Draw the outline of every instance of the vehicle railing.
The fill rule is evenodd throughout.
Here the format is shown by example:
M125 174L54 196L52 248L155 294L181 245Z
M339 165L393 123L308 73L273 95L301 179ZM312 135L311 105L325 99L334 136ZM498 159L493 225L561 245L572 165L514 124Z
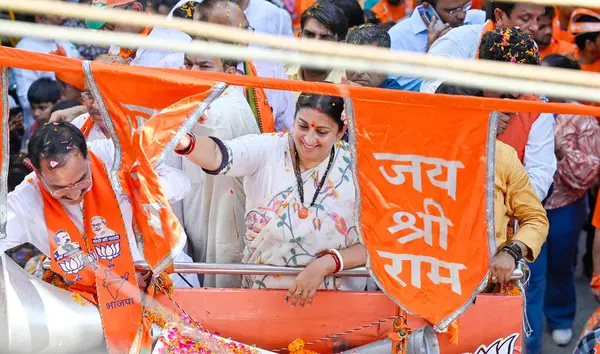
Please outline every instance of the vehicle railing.
M184 274L211 274L234 275L267 275L276 276L297 275L305 268L301 267L292 267L252 264L228 264L206 263L197 263L175 262L173 265L173 272ZM344 270L336 274L336 276L343 277L370 277L370 274L366 267L358 267ZM147 271L151 269L146 262L135 262L135 267L137 271ZM517 268L513 273L511 280L517 280L523 278L523 271ZM50 261L45 261L43 265L43 269L50 269Z

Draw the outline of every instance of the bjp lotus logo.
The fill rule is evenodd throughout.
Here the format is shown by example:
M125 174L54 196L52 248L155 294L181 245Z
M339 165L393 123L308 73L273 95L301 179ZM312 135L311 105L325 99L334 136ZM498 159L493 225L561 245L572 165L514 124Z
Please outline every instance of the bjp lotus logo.
M69 275L70 274L76 274L76 278L75 281L80 281L79 273L84 267L84 260L82 254L79 253L80 257L72 257L65 261L58 263L61 268L65 274Z
M110 261L108 268L114 268L113 259L120 256L120 242L115 242L113 243L109 243L103 246L96 246L95 249L97 255L99 259L106 260Z
M506 338L502 338L495 341L488 346L483 345L478 348L474 354L513 354L515 349L516 342L519 337L519 333L514 333Z

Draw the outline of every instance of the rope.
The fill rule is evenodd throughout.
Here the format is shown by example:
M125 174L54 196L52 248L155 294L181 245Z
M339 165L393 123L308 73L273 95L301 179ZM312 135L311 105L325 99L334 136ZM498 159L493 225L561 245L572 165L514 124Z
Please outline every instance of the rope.
M383 319L380 319L371 323L364 325L342 332L327 336L320 339L305 343L305 346L314 345L325 341L334 340L338 338L366 329L379 325L388 321L395 320L399 318L404 318L404 316L394 316ZM277 352L288 351L288 348L281 348L272 350L273 352Z
M39 38L49 38L66 40L71 42L105 46L112 44L128 48L147 48L163 51L179 53L183 52L219 58L242 60L253 59L271 62L280 62L315 68L349 70L360 72L390 73L408 76L420 76L433 79L440 79L448 83L498 92L527 93L566 98L589 102L600 102L600 89L556 83L548 83L537 80L514 79L492 75L487 75L448 69L431 68L420 72L420 68L413 64L384 62L376 63L370 60L301 53L296 53L252 47L202 41L196 41L188 43L155 38L129 33L114 33L106 31L94 31L83 29L0 20L0 33ZM531 70L528 65L515 65L507 63L493 63L511 67L512 71ZM464 61L447 58L443 60L470 63L474 66L481 65L482 61ZM582 73L592 79L598 78L596 84L600 85L600 74ZM568 71L568 75L575 76L581 72ZM560 71L566 69L550 69Z
M11 9L19 12L49 15L64 16L72 18L87 19L138 26L142 28L149 27L176 28L193 36L201 36L227 42L262 45L266 47L296 51L302 53L325 55L329 60L342 58L363 59L371 64L371 69L378 67L378 64L402 63L409 67L408 74L430 78L429 72L433 69L460 71L490 75L497 79L502 78L513 78L594 87L600 87L600 74L578 72L566 69L546 68L478 60L463 60L427 55L423 53L393 52L383 48L370 47L368 51L361 46L308 39L301 39L254 33L237 28L178 18L167 19L158 15L152 15L112 8L108 9L92 8L87 5L53 1L35 0L22 1L12 0L0 0L0 8ZM563 0L559 2L574 6L578 3L584 3L586 7L600 7L600 2L592 0L567 1ZM293 61L294 54L286 53L283 58L275 60L284 63L299 64ZM45 30L45 38L56 38L53 32L61 26L53 26ZM235 56L227 59L247 60L255 58L248 56ZM133 42L127 48L139 48L140 44ZM31 34L22 29L17 35L24 36ZM171 52L181 52L174 43ZM97 31L83 30L90 36ZM556 0L542 0L548 4ZM513 86L518 86L520 82L512 82ZM117 43L102 43L103 46ZM347 69L356 69L348 64ZM516 2L526 2L522 0L510 0ZM332 69L325 61L326 68ZM91 42L79 42L87 45ZM225 53L232 52L228 49Z

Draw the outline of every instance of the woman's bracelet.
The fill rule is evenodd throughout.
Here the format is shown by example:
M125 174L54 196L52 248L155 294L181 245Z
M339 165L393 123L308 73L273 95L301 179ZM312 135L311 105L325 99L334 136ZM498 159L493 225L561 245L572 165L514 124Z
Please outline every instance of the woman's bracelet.
M335 271L331 274L336 274L344 269L344 264L343 259L340 252L336 249L330 249L328 250L324 250L318 253L317 254L318 257L322 257L326 255L331 255L336 265Z
M193 133L189 132L187 134L190 140L190 144L187 148L180 150L175 150L175 152L177 155L184 156L189 156L194 149L196 144L196 139Z
M338 266L340 267L336 267L336 271L333 273L337 273L343 270L344 270L344 262L340 252L336 249L333 248L329 251L336 256L333 257L337 259L336 265L340 265Z

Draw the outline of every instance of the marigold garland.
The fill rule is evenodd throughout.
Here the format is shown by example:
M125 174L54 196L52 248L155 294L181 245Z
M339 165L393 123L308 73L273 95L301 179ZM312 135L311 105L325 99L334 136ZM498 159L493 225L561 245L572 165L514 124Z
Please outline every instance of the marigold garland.
M317 352L306 349L304 349L305 343L301 338L297 338L289 344L288 347L290 354L320 354Z

